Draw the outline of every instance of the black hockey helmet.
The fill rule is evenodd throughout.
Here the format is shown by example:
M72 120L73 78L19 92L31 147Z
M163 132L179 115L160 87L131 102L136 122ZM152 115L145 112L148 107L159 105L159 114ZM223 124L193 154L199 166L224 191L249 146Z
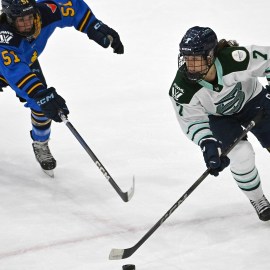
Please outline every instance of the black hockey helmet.
M26 15L35 13L35 7L36 3L35 0L1 0L2 6L2 12L6 14L8 17L13 19L17 17L21 17Z
M15 22L17 17L21 17L32 14L34 15L34 24L32 29L28 32L23 32L23 33L16 31L20 34L29 38L34 37L35 39L39 33L41 29L41 21L40 14L37 8L36 7L36 1L34 0L1 0L2 8L2 13L6 14L7 19L8 23L15 27Z
M185 56L202 56L206 61L210 56L210 61L208 61L208 67L207 71L203 73L199 72L195 73L189 73L186 67L182 67L186 71L188 79L195 81L202 79L208 71L210 67L213 63L214 59L215 50L218 43L217 37L215 33L211 28L207 27L202 27L196 26L189 29L184 36L181 41L179 45L179 51L180 49L179 58L179 67L185 65Z

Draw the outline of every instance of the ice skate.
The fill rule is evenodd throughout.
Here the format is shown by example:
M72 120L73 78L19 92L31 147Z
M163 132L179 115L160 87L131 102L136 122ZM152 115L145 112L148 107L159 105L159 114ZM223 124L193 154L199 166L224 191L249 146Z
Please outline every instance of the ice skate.
M263 221L267 221L270 220L270 205L268 201L265 197L263 194L263 197L260 199L256 201L249 200L255 209L258 215L259 219Z
M56 161L52 155L49 148L48 144L48 140L44 142L34 141L32 145L33 147L33 149L36 159L39 163L43 171L48 175L53 178L54 177L54 173L53 170L56 166Z

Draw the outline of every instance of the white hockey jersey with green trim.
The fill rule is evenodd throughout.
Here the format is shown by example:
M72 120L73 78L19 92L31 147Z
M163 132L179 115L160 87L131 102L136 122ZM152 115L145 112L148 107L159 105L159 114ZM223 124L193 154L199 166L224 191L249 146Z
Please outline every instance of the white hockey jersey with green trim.
M231 115L239 112L245 104L257 95L262 91L262 86L257 77L266 77L270 83L270 47L253 45L244 47L230 47L222 49L218 54L214 62L217 72L217 83L214 85L206 81L202 80L196 83L189 81L180 67L170 89L169 94L176 112L177 118L182 129L189 139L195 143L200 144L201 140L213 136L209 126L209 122L208 115Z

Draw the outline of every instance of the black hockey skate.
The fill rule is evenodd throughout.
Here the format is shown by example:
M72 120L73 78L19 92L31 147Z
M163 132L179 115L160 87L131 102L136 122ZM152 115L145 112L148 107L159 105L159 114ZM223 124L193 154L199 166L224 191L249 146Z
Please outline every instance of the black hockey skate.
M53 170L56 166L56 161L52 155L49 148L48 144L48 140L44 142L34 141L32 145L33 147L33 149L36 159L39 163L44 172L51 177L54 177L54 173Z
M258 215L259 219L263 221L267 221L270 220L270 205L268 201L265 197L263 194L263 196L260 200L256 201L249 200L255 209Z

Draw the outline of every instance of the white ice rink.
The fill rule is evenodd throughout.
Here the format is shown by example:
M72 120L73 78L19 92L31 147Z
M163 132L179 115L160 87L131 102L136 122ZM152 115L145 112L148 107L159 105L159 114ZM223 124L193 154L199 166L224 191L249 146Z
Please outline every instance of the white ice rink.
M65 125L53 123L50 147L58 163L54 179L50 179L42 172L34 158L29 133L31 127L29 110L24 108L9 87L0 96L0 128L1 132L0 151L0 270L120 270L123 264L134 263L138 270L270 270L270 223L261 222L247 199L238 188L227 169L217 178L209 176L151 237L128 259L112 262L108 259L111 248L127 248L133 246L165 213L200 176L205 170L203 158L199 148L187 139L181 131L168 95L169 88L177 70L178 45L186 30L194 25L209 26L215 30L219 38L235 39L242 45L256 44L270 46L269 21L270 0L246 1L196 0L191 1L171 0L86 0L97 17L118 31L125 46L125 55L114 55L111 49L105 50L74 29L58 29L49 41L40 61L49 86L54 86L66 100L71 112L69 119L89 145L124 192L131 186L133 174L136 178L136 190L133 199L129 203L124 203ZM270 198L269 153L262 149L251 134L250 138L256 152L257 164L266 196Z

